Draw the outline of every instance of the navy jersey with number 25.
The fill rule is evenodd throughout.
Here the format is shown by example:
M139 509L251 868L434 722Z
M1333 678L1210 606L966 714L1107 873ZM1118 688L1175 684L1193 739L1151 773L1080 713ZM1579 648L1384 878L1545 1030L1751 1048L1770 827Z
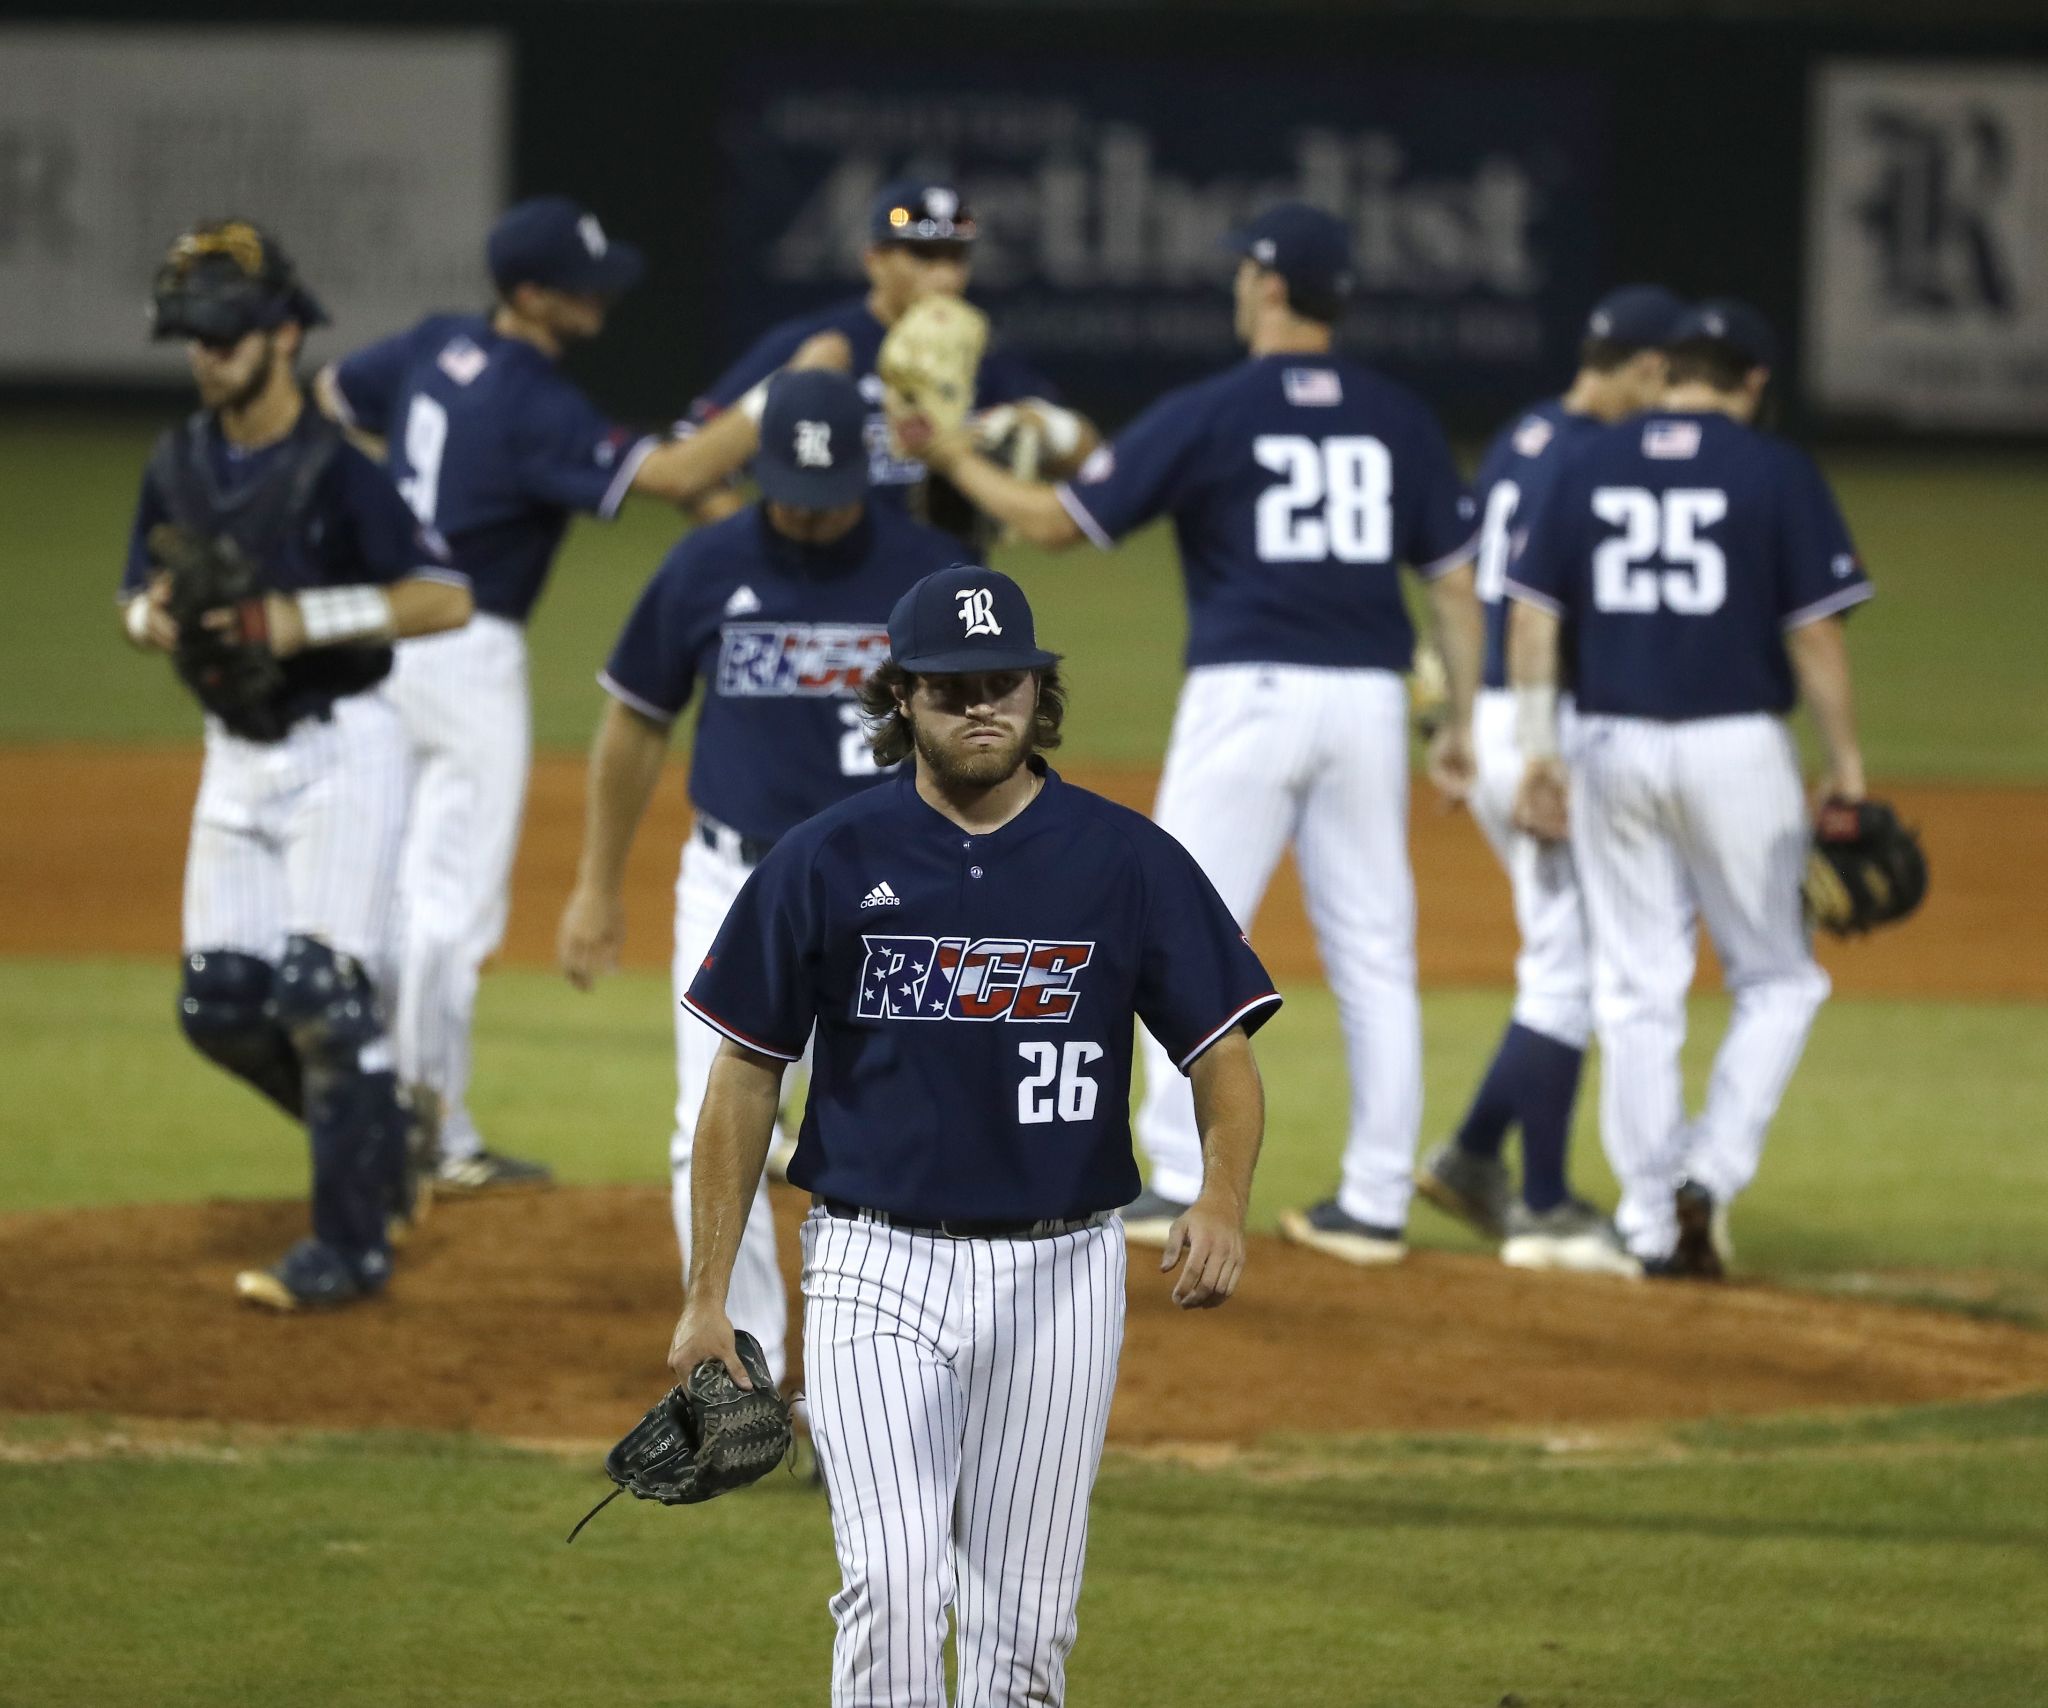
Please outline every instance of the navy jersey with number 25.
M1506 583L1511 596L1571 619L1575 636L1577 704L1581 712L1675 720L1789 711L1796 694L1784 633L1859 604L1873 592L1824 478L1805 452L1718 412L1654 412L1603 430L1571 448L1533 518Z
M794 1062L815 1028L812 1080L790 1180L818 1194L913 1219L1045 1219L1111 1210L1139 1192L1127 1121L1134 1016L1142 1019L1183 1071L1235 1025L1252 1031L1280 1006L1270 978L1191 855L1146 818L1061 780L1034 758L1044 786L1021 813L992 834L970 835L922 800L911 769L800 826L778 845L745 884L685 1000L714 1029L755 1051Z
M1469 557L1474 530L1472 506L1439 426L1413 393L1356 362L1328 356L1268 355L1166 395L1087 461L1072 482L1056 490L1079 530L1101 548L1161 514L1173 517L1190 614L1186 664L1290 664L1408 670L1415 644L1397 573L1403 563L1432 578Z

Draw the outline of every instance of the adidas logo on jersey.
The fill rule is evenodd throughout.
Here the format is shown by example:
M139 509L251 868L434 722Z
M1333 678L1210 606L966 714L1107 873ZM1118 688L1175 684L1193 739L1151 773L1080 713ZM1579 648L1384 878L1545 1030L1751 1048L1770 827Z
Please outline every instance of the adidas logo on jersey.
M729 617L749 614L761 610L761 601L749 586L742 585L728 599L723 608L723 614Z
M900 899L887 882L883 881L870 890L860 905L862 910L889 906L900 906Z

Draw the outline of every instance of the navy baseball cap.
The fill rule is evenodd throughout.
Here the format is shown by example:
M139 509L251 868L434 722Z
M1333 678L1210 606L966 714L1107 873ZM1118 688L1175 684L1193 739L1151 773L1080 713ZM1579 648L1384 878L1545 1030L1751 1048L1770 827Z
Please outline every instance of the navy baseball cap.
M876 244L972 243L979 236L976 218L958 189L942 182L905 178L884 185L871 205L869 239Z
M1760 311L1736 299L1719 298L1702 301L1683 316L1671 335L1670 343L1710 342L1727 348L1754 367L1768 368L1776 365L1778 355L1776 338L1768 320Z
M1659 285L1639 284L1618 287L1605 294L1588 313L1584 336L1635 348L1656 348L1667 344L1689 307L1678 295Z
M925 576L900 598L890 615L888 629L892 660L908 672L929 675L967 674L1018 669L1044 669L1058 662L1059 656L1036 645L1033 615L1022 588L1006 574L964 562Z
M1282 277L1291 287L1314 296L1345 298L1355 285L1349 228L1334 215L1303 202L1283 202L1267 209L1225 239L1225 248Z
M487 256L492 279L506 292L522 282L574 292L620 296L638 282L644 271L644 257L638 246L609 238L596 216L566 196L542 196L521 201L506 211L492 228L487 241Z
M773 502L811 510L834 509L862 500L868 484L868 454L864 438L868 410L852 378L828 371L781 372L770 381L760 427L761 443L752 468L763 495Z

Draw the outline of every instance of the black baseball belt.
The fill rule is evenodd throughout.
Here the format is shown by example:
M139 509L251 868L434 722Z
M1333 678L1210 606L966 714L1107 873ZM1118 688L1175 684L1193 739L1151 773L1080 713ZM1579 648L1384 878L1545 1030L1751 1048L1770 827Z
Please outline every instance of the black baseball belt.
M861 1221L902 1231L955 1239L1039 1239L1052 1238L1102 1225L1110 1219L1111 1212L1094 1212L1073 1216L1025 1220L990 1219L928 1220L900 1216L829 1197L814 1196L813 1205L836 1219Z
M696 818L695 831L697 839L709 848L734 854L742 864L750 868L758 865L774 847L773 840L749 837L700 813Z

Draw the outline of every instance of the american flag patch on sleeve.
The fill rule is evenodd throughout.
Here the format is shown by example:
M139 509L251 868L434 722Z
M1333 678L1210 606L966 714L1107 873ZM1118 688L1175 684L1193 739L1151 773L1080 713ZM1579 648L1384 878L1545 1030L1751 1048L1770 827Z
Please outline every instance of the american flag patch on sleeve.
M1341 404L1343 396L1340 376L1334 370L1309 368L1290 368L1283 371L1283 389L1287 402L1292 405L1306 407L1329 407Z

